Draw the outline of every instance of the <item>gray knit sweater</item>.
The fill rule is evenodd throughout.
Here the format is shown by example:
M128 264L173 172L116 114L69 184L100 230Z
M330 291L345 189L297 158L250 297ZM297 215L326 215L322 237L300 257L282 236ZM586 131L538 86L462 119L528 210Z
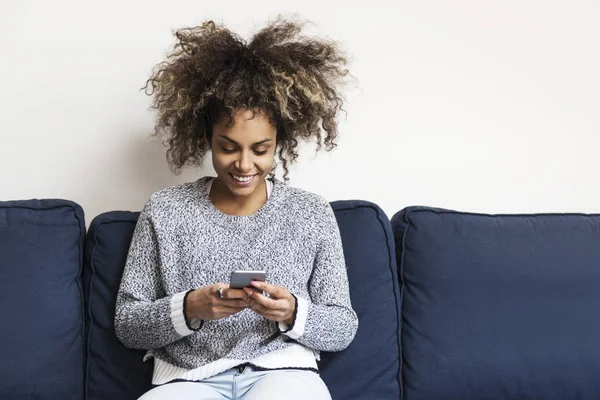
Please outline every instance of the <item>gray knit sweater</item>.
M116 303L115 327L118 338L128 347L148 350L163 370L158 376L155 368L154 384L177 378L201 380L244 362L265 368L312 367L318 351L338 351L346 348L355 336L358 320L351 306L346 269L339 230L332 208L326 200L314 194L288 186L274 179L271 196L263 207L250 216L230 216L219 211L209 199L207 187L210 177L205 177L196 181L161 190L151 196L140 215L131 243ZM218 282L228 282L231 272L238 269L267 271L267 282L286 287L298 300L293 326L267 320L248 309L220 320L192 321L185 318L185 297L190 290ZM313 363L298 360L298 349L310 349Z

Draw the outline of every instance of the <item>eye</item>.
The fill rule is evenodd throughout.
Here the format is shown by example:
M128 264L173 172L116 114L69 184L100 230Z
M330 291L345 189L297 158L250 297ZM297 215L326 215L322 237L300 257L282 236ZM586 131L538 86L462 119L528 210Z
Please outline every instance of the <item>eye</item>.
M233 149L227 148L224 147L221 147L221 148L224 153L229 153L227 154L233 153L237 150Z
M254 150L255 154L260 155L265 155L267 152L267 150L261 151L255 150L255 152Z

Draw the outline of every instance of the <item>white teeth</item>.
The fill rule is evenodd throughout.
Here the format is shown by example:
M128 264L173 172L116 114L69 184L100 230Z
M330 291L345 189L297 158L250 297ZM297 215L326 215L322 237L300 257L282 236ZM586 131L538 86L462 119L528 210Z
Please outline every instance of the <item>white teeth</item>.
M247 182L253 179L254 176L246 177L241 177L233 175L232 175L235 180L242 182Z

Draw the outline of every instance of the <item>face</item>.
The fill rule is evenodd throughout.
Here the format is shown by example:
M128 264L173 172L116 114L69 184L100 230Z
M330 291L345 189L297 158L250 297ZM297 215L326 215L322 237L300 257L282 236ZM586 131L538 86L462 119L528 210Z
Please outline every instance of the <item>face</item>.
M223 118L220 122L213 127L212 148L212 154L213 166L223 187L227 188L233 196L248 196L254 193L258 187L264 188L264 178L268 176L273 166L276 143L276 128L270 122L267 116L257 111L252 119L252 110L239 110L234 116L234 124L230 127L226 127L227 118Z

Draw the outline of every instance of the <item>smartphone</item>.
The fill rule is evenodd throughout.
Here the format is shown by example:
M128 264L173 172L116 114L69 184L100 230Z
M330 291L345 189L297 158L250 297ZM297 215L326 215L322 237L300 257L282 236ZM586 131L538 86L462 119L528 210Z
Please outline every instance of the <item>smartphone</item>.
M257 291L261 291L259 289L252 286L251 283L254 280L265 282L266 280L266 271L258 271L238 270L231 273L230 282L230 288L237 289L242 289L245 287L249 287Z

